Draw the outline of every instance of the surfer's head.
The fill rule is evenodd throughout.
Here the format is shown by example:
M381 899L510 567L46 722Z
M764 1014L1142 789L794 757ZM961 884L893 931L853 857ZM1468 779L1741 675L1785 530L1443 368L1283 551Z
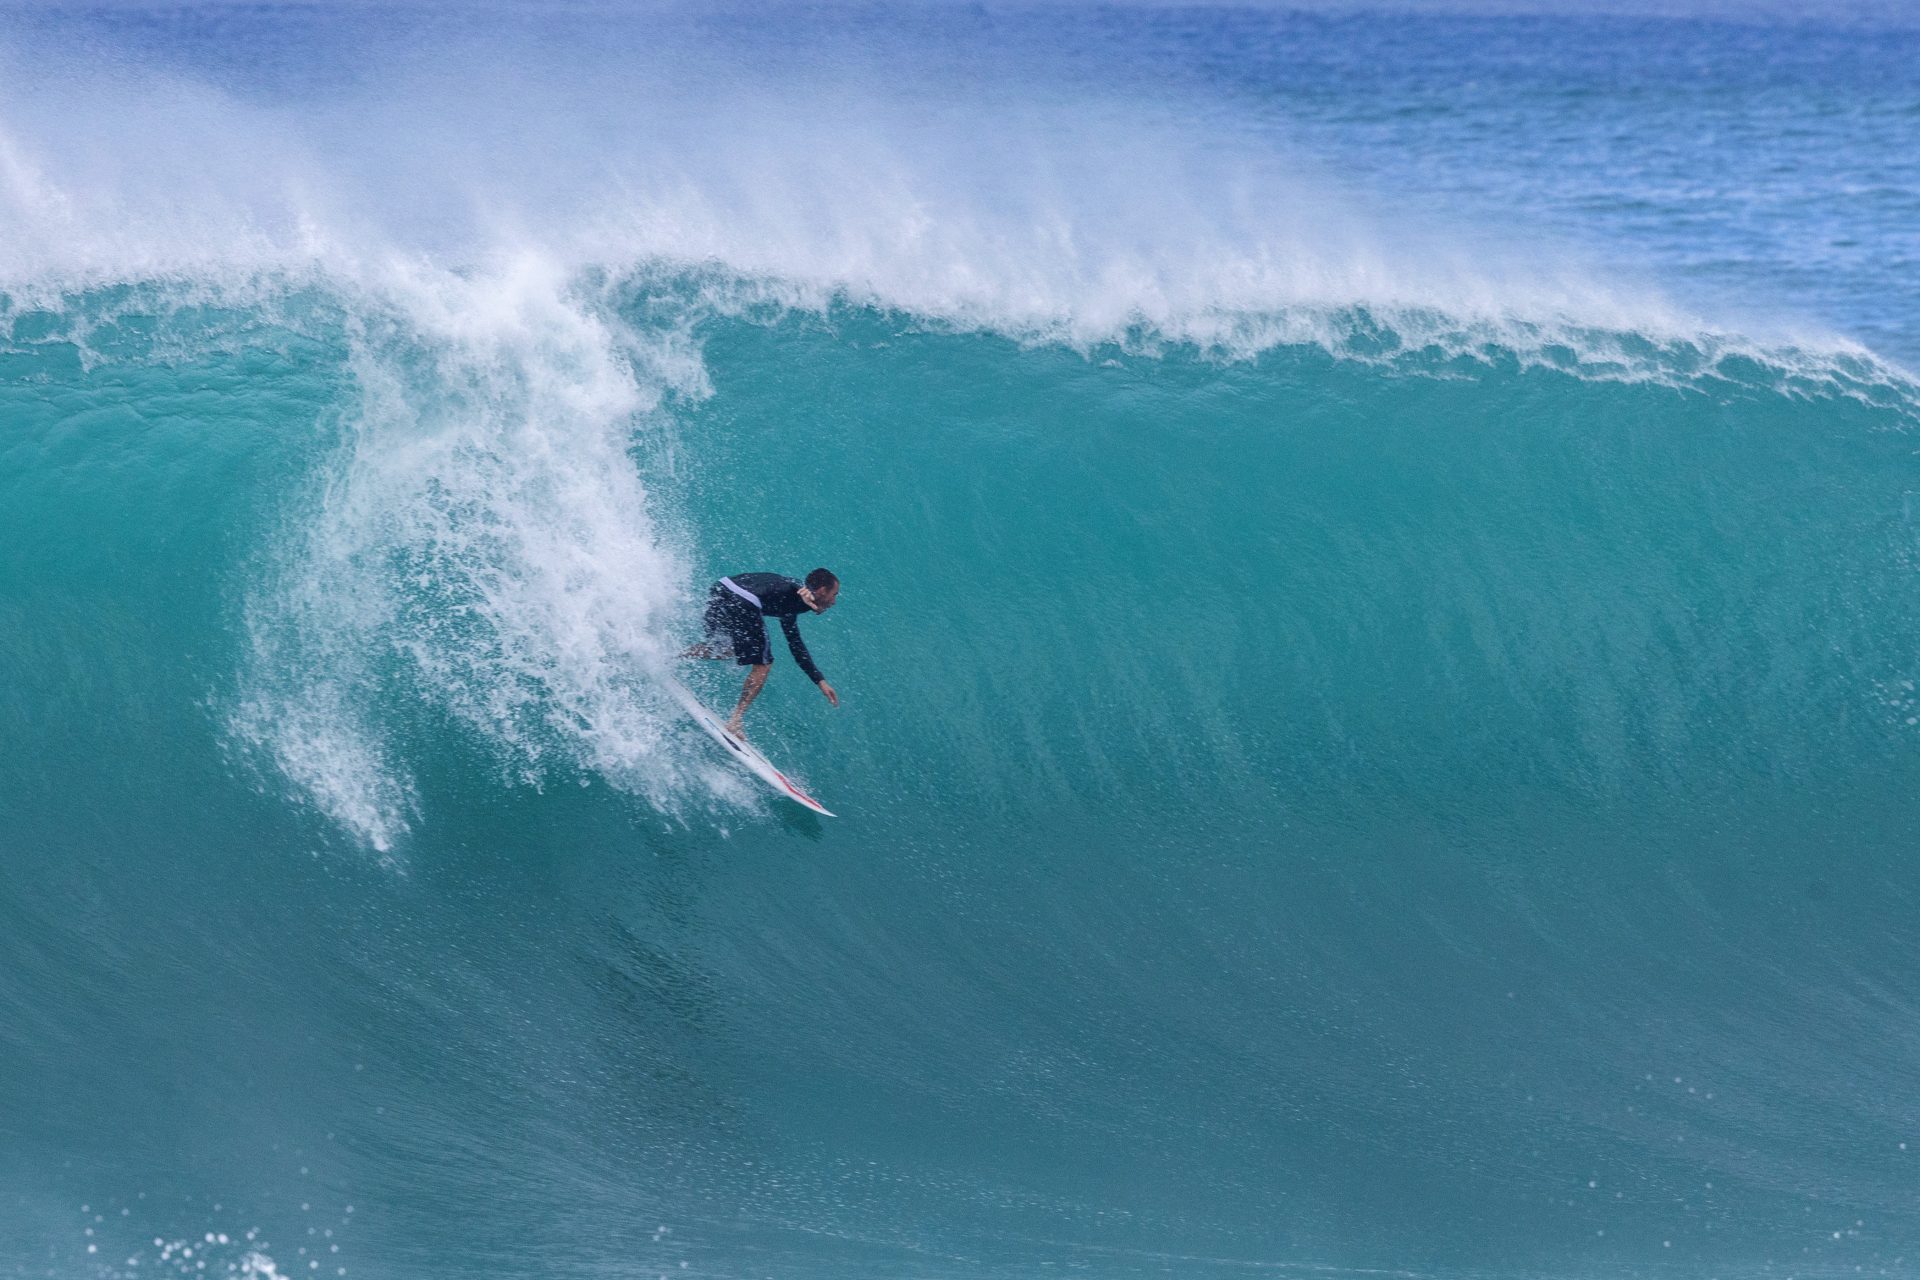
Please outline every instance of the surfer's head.
M839 580L832 572L825 568L816 568L807 575L804 584L810 595L816 611L823 611L831 607L835 603L839 589Z

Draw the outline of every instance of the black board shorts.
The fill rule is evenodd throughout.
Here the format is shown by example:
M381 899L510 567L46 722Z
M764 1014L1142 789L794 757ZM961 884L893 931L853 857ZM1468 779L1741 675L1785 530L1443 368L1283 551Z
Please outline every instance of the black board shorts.
M773 660L768 633L760 609L716 582L711 589L704 613L705 632L710 642L724 642L739 665L770 665Z

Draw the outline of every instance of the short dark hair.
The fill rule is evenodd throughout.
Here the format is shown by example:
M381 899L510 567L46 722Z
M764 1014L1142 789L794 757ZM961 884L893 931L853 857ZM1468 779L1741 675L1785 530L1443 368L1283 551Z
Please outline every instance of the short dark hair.
M839 581L836 575L824 567L813 569L805 578L805 586L811 591L821 591L838 586Z

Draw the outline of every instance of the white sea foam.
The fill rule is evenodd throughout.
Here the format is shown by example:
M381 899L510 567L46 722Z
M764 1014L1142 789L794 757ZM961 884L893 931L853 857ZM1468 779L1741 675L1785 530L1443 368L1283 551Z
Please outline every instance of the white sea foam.
M557 767L584 767L664 804L687 779L643 672L657 666L687 579L672 541L657 531L647 490L628 450L668 389L699 391L699 366L676 363L670 338L638 361L631 336L617 337L573 296L564 272L535 255L520 255L475 272L451 273L416 264L392 270L379 295L352 308L351 363L359 401L348 411L347 440L322 491L297 517L249 608L255 659L240 725L337 818L383 849L405 829L412 802L393 712L376 721L364 708L413 705L465 724L489 744L509 777L538 785Z

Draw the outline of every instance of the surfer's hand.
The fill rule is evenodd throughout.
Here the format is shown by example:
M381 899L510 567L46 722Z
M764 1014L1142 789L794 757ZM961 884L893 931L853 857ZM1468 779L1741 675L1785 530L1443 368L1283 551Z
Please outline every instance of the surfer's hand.
M836 692L830 684L824 680L818 682L818 686L831 705L838 707L838 700Z

